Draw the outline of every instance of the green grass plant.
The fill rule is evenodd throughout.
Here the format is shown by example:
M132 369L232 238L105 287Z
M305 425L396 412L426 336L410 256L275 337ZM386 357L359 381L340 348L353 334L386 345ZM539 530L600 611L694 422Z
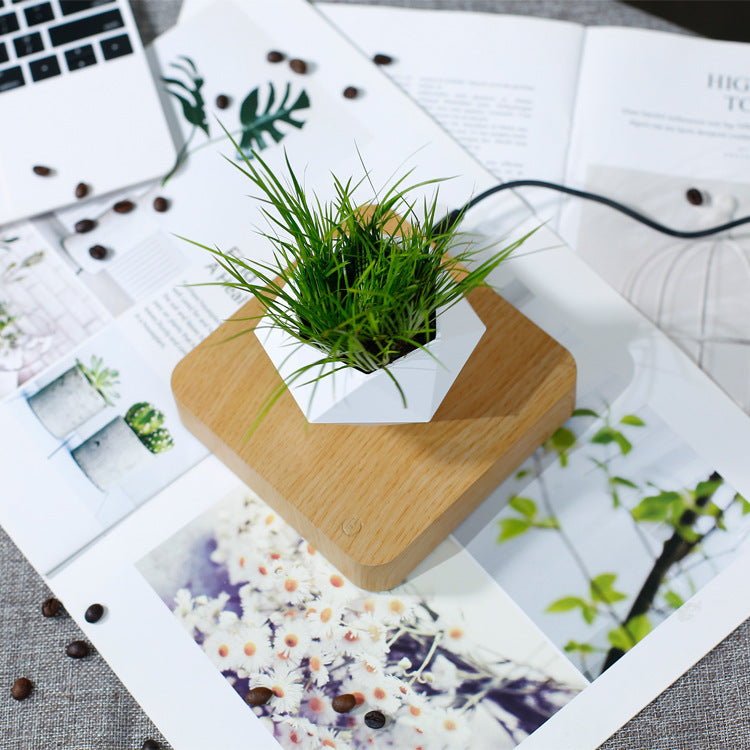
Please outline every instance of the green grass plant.
M437 189L432 198L413 198L441 180L407 183L409 173L379 192L372 186L367 175L357 182L333 177L334 198L326 203L307 193L286 157L286 174L279 177L258 154L248 157L238 149L241 161L233 162L259 191L270 230L260 232L274 247L273 263L254 262L193 242L211 253L230 279L215 283L255 295L270 323L301 343L310 345L320 352L319 360L297 371L270 396L263 413L290 384L306 374L313 383L343 368L354 367L367 374L383 368L390 376L405 402L405 396L388 366L411 351L422 348L435 337L437 317L486 281L487 276L526 240L526 236L474 263L479 251L458 240L457 222L447 228L440 223ZM373 200L365 207L353 197L365 183L372 187Z

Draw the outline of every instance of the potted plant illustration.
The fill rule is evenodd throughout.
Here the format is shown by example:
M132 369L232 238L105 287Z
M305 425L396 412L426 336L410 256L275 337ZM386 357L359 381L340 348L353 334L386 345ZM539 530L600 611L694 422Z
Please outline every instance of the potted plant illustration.
M148 461L154 455L170 450L174 445L173 438L167 429L163 427L164 414L148 402L138 402L131 407L124 416L116 417L71 452L73 458L82 470L99 489L106 491L115 485L125 476Z
M49 432L60 440L107 406L112 406L119 395L114 389L119 382L119 371L104 366L103 358L93 355L88 366L77 359L76 364L27 399L29 406Z
M438 199L415 198L412 194L438 183L439 179L406 185L407 175L388 188L374 193L372 202L362 205L355 198L368 181L368 176L357 182L333 177L335 198L325 203L307 193L286 158L286 174L278 177L256 152L251 159L238 148L243 160L235 164L260 192L271 231L261 233L274 247L274 261L267 263L244 260L205 245L193 243L211 252L230 278L217 283L255 295L263 312L253 331L281 376L281 382L266 400L254 426L287 388L309 422L360 423L429 422L486 329L465 298L471 291L485 283L487 276L527 238L522 238L479 262L478 251L465 242L460 246L455 222L449 226L438 220Z

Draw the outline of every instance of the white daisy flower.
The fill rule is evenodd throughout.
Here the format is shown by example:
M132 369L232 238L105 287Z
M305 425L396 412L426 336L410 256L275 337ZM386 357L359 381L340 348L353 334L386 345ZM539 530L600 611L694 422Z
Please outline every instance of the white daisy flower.
M344 653L356 659L367 659L384 663L388 650L388 644L384 632L360 627L358 621L344 625L345 634L340 641L340 646Z
M319 750L320 744L317 735L317 729L311 724L307 722L312 732L308 731L308 726L302 726L302 720L295 717L284 717L277 725L277 738L282 747L303 750Z
M330 727L322 727L318 726L318 736L322 748L332 748L335 750L349 750L350 746L349 741L351 737L351 733L345 730L341 730Z
M363 591L336 570L328 562L325 574L320 576L317 580L320 590L320 597L321 601L325 602L330 606L342 605L347 604L362 596Z
M286 600L289 606L297 606L302 604L309 599L313 598L310 588L312 581L309 571L299 564L286 567L279 577L282 579L279 591L281 597Z
M272 650L270 641L271 632L269 627L252 627L243 624L235 634L240 645L237 655L236 668L250 674L258 672L267 666L272 657Z
M277 656L282 659L287 660L295 664L299 664L306 655L308 647L311 641L308 629L304 627L305 623L303 619L296 622L288 622L278 627L274 634L274 650Z
M308 690L301 705L300 712L305 716L309 717L313 723L319 726L330 725L334 725L340 716L332 707L332 702L325 692L319 689L315 688Z
M303 676L297 668L286 663L277 662L266 675L261 676L258 680L258 685L270 688L275 695L271 700L274 712L278 715L283 714L297 714L304 691Z
M343 606L331 606L330 603L319 600L306 610L305 617L309 624L313 637L324 639L328 639L333 638L340 625L345 610Z
M367 684L361 686L361 690L365 697L365 701L368 707L372 707L382 711L387 715L391 715L397 711L402 703L400 690L399 689L401 682L398 678L383 674L376 676L374 674L371 680L367 680Z
M241 651L241 646L238 640L234 634L219 630L217 630L206 637L202 645L204 651L215 665L222 671L230 670L234 669Z
M317 687L321 687L327 684L330 678L329 671L329 666L332 666L334 659L334 651L328 647L328 644L312 641L308 649L308 663L307 667L310 673L311 678Z

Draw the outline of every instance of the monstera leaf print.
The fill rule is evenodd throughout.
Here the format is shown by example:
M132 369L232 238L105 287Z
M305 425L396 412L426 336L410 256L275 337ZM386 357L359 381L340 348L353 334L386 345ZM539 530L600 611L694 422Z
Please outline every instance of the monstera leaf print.
M281 123L285 123L297 129L303 128L305 121L294 119L293 115L296 111L308 108L311 104L307 93L303 90L292 104L287 105L291 91L291 85L287 83L282 100L278 106L274 109L276 101L276 92L273 84L269 82L269 91L264 110L259 113L259 88L254 89L244 100L241 105L239 114L242 131L240 146L243 152L250 153L253 149L262 150L268 147L263 135L269 135L276 144L286 135L276 127Z

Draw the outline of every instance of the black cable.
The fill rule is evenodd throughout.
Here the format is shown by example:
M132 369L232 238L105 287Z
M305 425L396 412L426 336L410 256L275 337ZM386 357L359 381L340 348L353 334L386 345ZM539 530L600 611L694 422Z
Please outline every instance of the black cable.
M483 200L503 190L521 187L540 187L554 190L577 197L600 203L618 211L635 220L659 232L675 237L685 239L694 239L713 235L746 224L750 223L750 216L743 217L711 228L694 231L683 231L673 229L653 220L634 210L614 200L591 192L579 190L555 183L538 180L516 180L497 185L474 197L460 208L452 211L437 224L435 228L441 231L449 229L462 218L465 212Z

